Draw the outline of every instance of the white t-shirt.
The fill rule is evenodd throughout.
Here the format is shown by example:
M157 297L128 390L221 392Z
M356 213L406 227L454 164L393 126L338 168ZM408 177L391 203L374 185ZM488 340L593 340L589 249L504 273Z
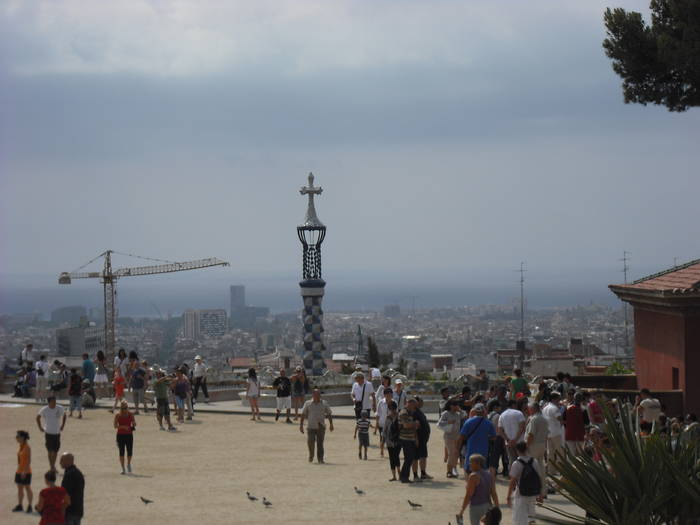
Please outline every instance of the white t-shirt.
M561 422L561 413L560 408L552 403L548 403L542 410L542 413L546 419L549 426L549 433L548 437L551 438L561 436L563 432L563 428Z
M373 385L369 381L365 381L363 385L359 385L356 381L352 387L352 394L355 400L358 401L362 400L362 410L370 410L372 407L371 394L374 393L374 389ZM364 389L364 398L363 395L363 387Z
M193 377L197 378L198 377L205 377L206 375L206 366L203 362L201 363L195 363L193 367Z
M44 424L44 430L46 434L60 434L60 429L65 409L61 406L57 404L52 410L48 405L41 408L38 414L43 420Z
M510 477L515 478L519 481L523 471L524 466L521 462L516 460L511 465L509 473ZM532 459L533 463L532 464L533 468L539 473L538 465L538 461L535 459L533 459L529 456L525 455L523 456L519 456L518 459L528 462ZM518 488L516 485L516 491L518 491ZM517 492L518 497L520 494Z
M388 411L388 406L386 402L386 399L382 398L377 405L376 415L379 419L379 424L382 429L385 423Z
M247 382L249 385L249 390L248 395L252 396L256 396L259 395L260 390L258 381L250 378L249 379L248 377Z
M44 377L48 377L50 365L47 361L38 360L35 366L36 366L37 370L41 369L44 373Z
M649 422L656 422L661 414L661 405L658 399L652 398L646 398L641 401L640 405L642 408L641 417L644 421Z
M498 428L503 428L505 435L509 440L515 439L520 429L520 425L525 421L525 417L521 411L509 408L499 415ZM519 441L524 441L524 431L518 440Z

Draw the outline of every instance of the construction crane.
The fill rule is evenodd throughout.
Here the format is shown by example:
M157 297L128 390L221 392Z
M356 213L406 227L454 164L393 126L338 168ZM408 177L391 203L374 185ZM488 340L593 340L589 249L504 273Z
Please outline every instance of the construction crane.
M116 326L116 281L120 278L125 277L157 274L199 269L215 266L229 266L228 262L215 258L209 258L184 262L175 262L124 254L111 250L107 250L72 272L62 272L58 280L58 284L71 284L73 279L95 278L100 279L104 290L104 340L105 356L109 363L114 359ZM112 269L111 254L117 254L160 262L165 264L127 268ZM104 256L104 266L102 272L81 272L80 270Z

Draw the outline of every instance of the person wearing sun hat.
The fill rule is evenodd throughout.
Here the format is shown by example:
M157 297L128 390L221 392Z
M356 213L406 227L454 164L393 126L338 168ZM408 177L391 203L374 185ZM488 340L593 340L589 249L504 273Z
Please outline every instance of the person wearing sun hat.
M194 385L192 399L196 402L200 387L205 397L205 403L209 403L209 396L206 381L207 368L200 355L195 355L195 363L193 367L193 373Z

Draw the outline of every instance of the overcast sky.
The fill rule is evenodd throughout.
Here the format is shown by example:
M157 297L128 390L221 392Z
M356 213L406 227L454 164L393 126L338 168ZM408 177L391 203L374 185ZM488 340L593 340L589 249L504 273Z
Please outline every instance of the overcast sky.
M661 108L624 105L618 79L603 52L603 12L610 0L526 1L223 1L207 0L103 2L7 0L0 5L0 272L5 275L31 274L55 275L75 268L107 248L175 261L215 256L231 261L226 280L298 277L301 250L294 227L303 220L306 203L297 191L312 169L324 191L316 207L328 230L324 251L324 274L329 280L376 279L478 282L516 281L512 271L524 259L530 271L566 281L585 281L587 272L617 281L623 249L632 252L633 277L700 256L697 246L700 113L672 114ZM647 13L648 0L614 2Z

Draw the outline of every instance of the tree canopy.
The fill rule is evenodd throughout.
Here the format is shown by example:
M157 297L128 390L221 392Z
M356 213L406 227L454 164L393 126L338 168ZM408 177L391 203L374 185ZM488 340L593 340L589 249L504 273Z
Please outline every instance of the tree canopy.
M656 104L665 106L671 111L684 111L691 107L700 105L700 0L651 0L650 7L652 14L650 25L646 24L641 13L618 8L605 10L604 20L608 36L603 43L606 54L612 61L613 70L621 77L625 103Z

